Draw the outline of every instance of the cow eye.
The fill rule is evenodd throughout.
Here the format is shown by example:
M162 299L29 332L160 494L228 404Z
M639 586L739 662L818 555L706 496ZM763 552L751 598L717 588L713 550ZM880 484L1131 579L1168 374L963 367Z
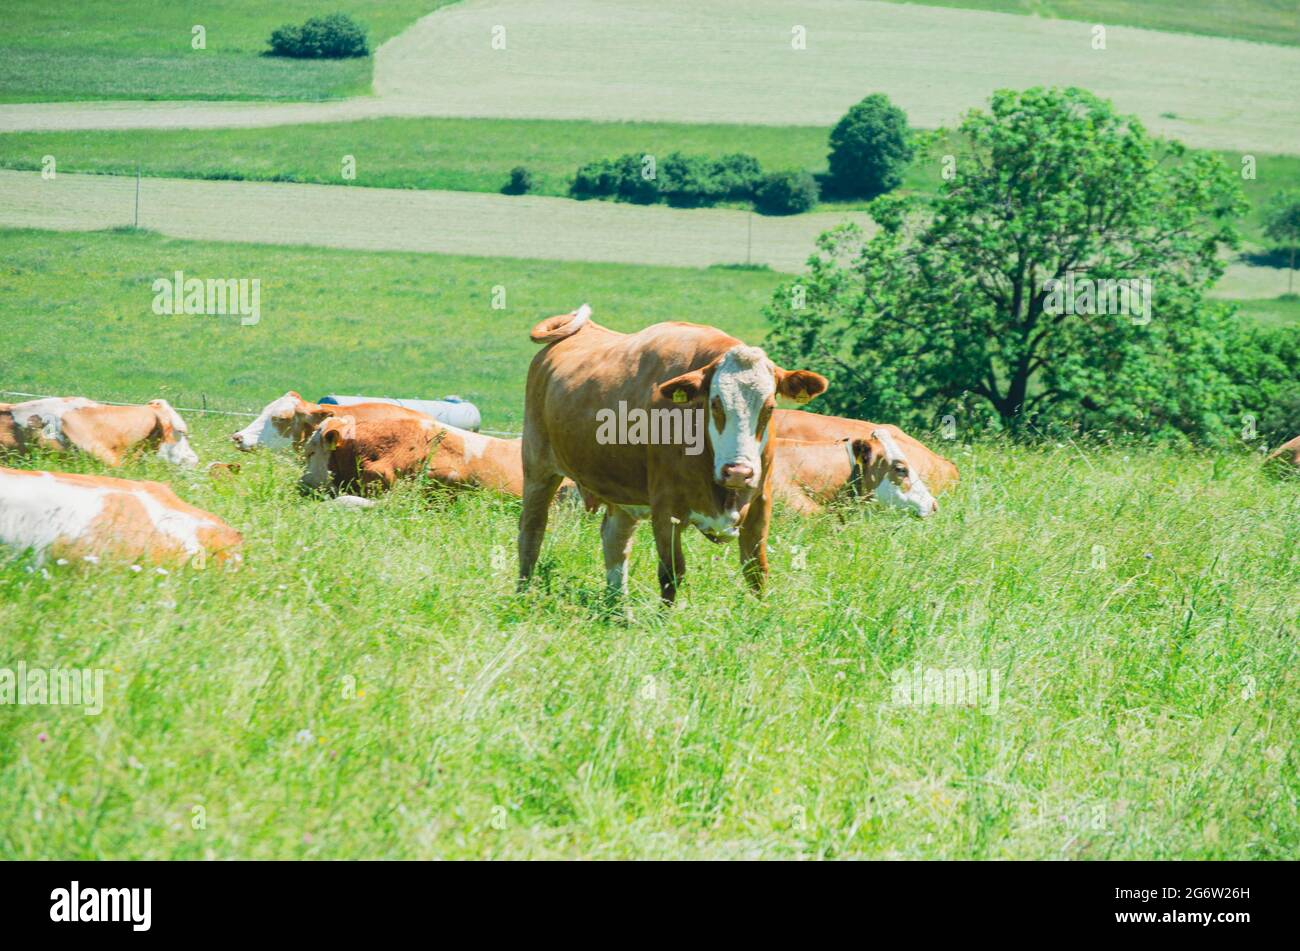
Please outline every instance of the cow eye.
M894 472L900 475L906 476L908 473L908 467L906 463L899 461L901 462L893 462L892 467Z
M714 397L711 403L715 426L718 431L722 431L725 427L726 416L722 401L719 397Z
M761 439L772 415L772 406L764 406L759 416L758 424L756 430L756 438Z

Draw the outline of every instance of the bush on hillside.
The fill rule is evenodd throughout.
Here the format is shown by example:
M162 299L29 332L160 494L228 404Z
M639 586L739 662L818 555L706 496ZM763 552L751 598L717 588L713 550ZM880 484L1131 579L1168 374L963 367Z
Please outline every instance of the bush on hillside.
M335 59L365 56L370 52L364 28L347 14L337 13L309 19L301 26L287 25L273 31L269 41L272 55L296 58L320 58Z
M522 166L516 166L511 170L509 180L501 189L502 193L509 195L520 195L530 193L535 187L534 179L530 170Z
M907 124L906 114L882 94L873 94L851 107L830 133L828 190L838 197L872 199L896 188L902 181L904 171L913 158L914 150Z
M755 192L755 207L761 213L769 215L790 215L808 211L816 205L818 198L818 188L815 178L807 170L791 170L771 173L763 177Z
M625 154L617 158L590 162L578 168L570 188L571 196L579 199L602 198L648 204L662 201L677 207L709 207L728 200L745 201L753 200L756 188L763 174L757 159L739 152L716 160L703 156L673 152L657 163L647 163L645 155L638 153Z

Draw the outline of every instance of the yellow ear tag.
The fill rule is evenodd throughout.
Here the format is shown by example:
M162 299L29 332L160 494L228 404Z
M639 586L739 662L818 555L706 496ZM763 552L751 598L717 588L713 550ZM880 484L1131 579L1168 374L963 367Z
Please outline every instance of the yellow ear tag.
M687 396L684 390L679 389L673 392L671 400L675 403L683 403L687 402Z
M800 404L807 403L811 398L809 394L805 391L801 391L798 395L794 397L795 401Z

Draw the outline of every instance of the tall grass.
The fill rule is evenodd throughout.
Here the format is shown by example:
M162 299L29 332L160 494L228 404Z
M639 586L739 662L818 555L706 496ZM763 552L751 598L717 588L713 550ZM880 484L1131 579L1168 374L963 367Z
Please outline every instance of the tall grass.
M481 494L431 498L407 484L371 511L348 512L297 495L294 465L279 456L242 457L244 472L228 482L175 473L152 459L132 463L126 475L169 478L183 497L222 515L246 533L246 568L168 573L10 563L0 569L1 665L104 667L108 702L98 718L64 707L3 707L0 739L0 856L93 858L600 857L1294 858L1297 853L1297 600L1300 595L1300 499L1290 485L1261 478L1254 460L1152 450L1028 448L950 445L963 481L930 521L857 505L811 520L779 512L773 527L771 593L760 602L743 591L734 547L687 539L688 578L680 604L663 610L655 595L652 540L643 528L632 559L633 622L614 622L602 608L597 520L570 508L555 512L536 589L521 597L512 592L517 503ZM1001 683L997 706L906 706L892 701L893 675L918 668L996 670ZM225 421L209 418L192 424L204 460L225 457ZM59 467L99 471L85 460L58 460Z

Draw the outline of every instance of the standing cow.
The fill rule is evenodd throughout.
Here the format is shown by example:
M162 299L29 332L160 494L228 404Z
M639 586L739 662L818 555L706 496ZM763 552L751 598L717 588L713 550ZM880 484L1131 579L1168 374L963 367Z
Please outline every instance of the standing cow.
M601 530L608 586L616 594L626 594L628 560L636 522L649 516L658 549L661 598L671 604L684 573L681 532L692 525L714 541L738 536L744 575L753 589L761 591L767 575L766 541L771 514L772 416L776 394L804 402L826 391L827 379L808 370L786 371L774 365L759 348L749 346L715 328L683 322L660 323L634 334L617 333L593 322L587 304L576 312L546 319L532 328L531 339L546 346L532 361L527 378L523 440L524 493L519 535L520 584L527 584L538 558L552 498L566 475L607 506ZM646 423L610 439L610 414L634 418Z

